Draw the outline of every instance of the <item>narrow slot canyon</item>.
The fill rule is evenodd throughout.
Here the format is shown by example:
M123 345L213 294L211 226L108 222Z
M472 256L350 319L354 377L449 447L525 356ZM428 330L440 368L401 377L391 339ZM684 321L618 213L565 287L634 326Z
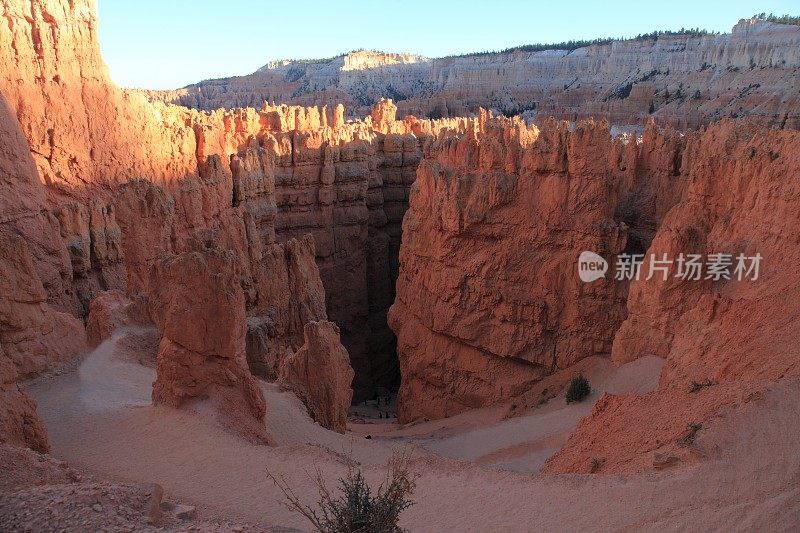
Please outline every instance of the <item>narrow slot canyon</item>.
M259 174L248 173L238 157L232 159L231 172L235 207L240 205L255 212L275 213L257 218L256 227L274 226L275 242L282 243L308 235L313 237L316 263L323 286L327 317L339 326L342 343L349 353L355 376L353 383L354 403L397 392L400 378L395 336L387 324L388 308L394 303L403 216L408 206L408 194L422 156L423 144L430 135L421 131L423 127L442 127L426 122L416 126L419 137L411 132L412 126L395 120L396 108L390 100L377 104L367 121L349 129L343 125L343 109L284 107L263 109L255 115L246 115L244 130L233 142L255 143L269 161ZM248 359L254 372L268 378L275 377L274 362L283 355L275 352L274 324L269 317L250 317L247 340ZM286 347L296 350L290 339L284 339ZM318 312L307 319L320 318ZM274 192L271 185L263 184L274 180Z
M353 483L380 501L390 477L407 496L386 531L505 531L717 529L724 523L764 531L789 525L782 517L798 508L800 377L797 265L800 261L800 108L796 84L800 67L800 17L757 16L739 21L729 33L683 30L616 39L560 43L565 50L534 46L440 58L359 50L327 59L272 61L250 75L205 80L176 90L123 89L112 82L100 49L94 0L0 0L0 287L0 530L306 531L313 505ZM694 278L686 273L688 255L701 262Z

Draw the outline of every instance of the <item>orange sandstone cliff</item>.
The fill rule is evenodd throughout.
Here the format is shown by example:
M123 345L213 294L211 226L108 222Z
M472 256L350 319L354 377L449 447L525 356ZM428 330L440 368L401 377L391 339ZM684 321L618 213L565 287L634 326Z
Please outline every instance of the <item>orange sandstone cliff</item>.
M143 96L118 89L109 80L97 43L97 21L93 2L24 2L7 0L2 5L6 23L0 29L0 52L5 68L0 79L3 129L12 137L7 146L19 146L3 168L3 233L24 237L32 269L43 288L30 303L43 306L39 325L30 321L5 327L6 335L47 343L46 337L63 326L74 328L73 343L26 352L25 361L14 355L14 344L6 350L26 377L51 368L81 351L80 321L97 295L117 289L138 303L149 298L149 269L160 258L197 249L199 242L234 251L246 307L246 355L253 372L274 378L282 356L303 346L305 323L329 319L336 321L356 372L354 384L357 398L371 397L377 387L394 388L398 378L393 335L386 324L386 312L393 301L402 215L424 146L438 131L464 131L468 120L396 121L392 101L379 102L374 119L346 124L342 105L319 108L277 106L206 113L147 101Z
M609 257L627 251L643 251L663 213L679 199L686 182L673 166L683 147L682 139L673 132L660 133L651 125L642 139L612 139L607 123L583 122L572 131L566 123L548 122L540 129L515 120L482 117L477 131L467 135L446 138L430 147L431 157L420 166L405 219L396 301L390 312L390 322L397 335L402 378L399 400L399 419L445 416L518 396L535 382L590 355L610 355L615 332L626 317L627 284L613 281L613 275L589 285L579 281L576 265L579 253L585 249Z
M330 89L330 105L319 108L263 104L260 93L256 108L204 111L150 102L140 93L120 90L110 82L97 45L94 2L2 0L0 100L0 397L0 439L46 451L46 432L18 381L55 368L86 351L82 320L90 309L89 342L96 346L135 308L138 322L155 322L162 334L154 399L173 406L210 396L224 412L246 414L230 423L251 430L267 410L252 374L280 380L300 396L319 423L342 432L348 403L400 385L399 414L402 421L448 416L475 407L516 399L540 379L593 354L622 363L653 354L666 360L658 390L645 396L603 396L546 469L553 472L589 472L595 459L608 472L638 471L688 461L713 451L702 449L702 430L728 408L748 401L777 380L797 373L793 298L796 284L798 135L786 129L767 130L763 125L796 128L796 95L787 95L797 69L796 30L744 22L731 36L608 45L562 54L512 54L500 88L481 83L500 75L491 58L455 58L444 65L442 94L405 98L401 106L377 97L368 118L346 122L339 89ZM609 257L621 253L762 253L764 277L754 282L579 280L575 262L583 249ZM752 109L754 123L722 122L686 135L648 123L641 136L614 137L607 121L559 122L538 116L537 127L516 119L495 118L479 107L487 93L450 107L448 92L474 86L496 91L515 84L530 68L558 71L554 87L521 87L512 103L573 119L590 115L644 119L643 104L653 99L661 121L685 128ZM396 55L342 59L347 71L396 77L406 69L428 68L421 58ZM674 60L673 47L686 47L676 72L632 73L620 68L649 45L662 66ZM592 89L564 81L579 67L602 81L598 97L584 98ZM397 119L398 113L450 114L452 109L475 111L474 117L442 120ZM683 82L682 92L709 83L710 97L668 99Z
M435 142L419 170L406 217L396 298L389 321L396 332L402 377L398 409L401 420L444 417L474 407L522 398L533 383L590 355L607 356L619 365L648 355L666 358L658 390L645 396L602 396L566 444L544 467L549 472L630 472L670 466L711 454L697 434L731 408L750 401L781 379L798 374L794 301L798 222L796 190L798 133L790 130L766 130L751 123L724 121L684 136L649 125L642 138L611 138L606 124L582 121L571 131L566 124L547 123L540 129L515 121L488 119L475 132ZM605 278L586 284L578 278L577 258L586 249L610 259L622 252L662 255L727 253L764 257L759 278L710 280L646 279L650 263L645 261L639 281L614 280L615 263Z
M269 321L268 327L254 333L261 341L251 359L261 361L295 340L301 346L304 322L326 318L325 298L314 256L314 243L310 236L280 244L275 240L274 155L219 126L233 153L221 152L222 156L201 153L202 139L195 130L196 113L176 107L149 103L139 96L125 94L109 82L96 41L96 21L93 2L3 2L5 21L0 33L5 70L0 84L4 149L2 160L3 214L3 254L16 262L3 272L10 289L3 292L5 315L0 332L4 354L25 377L55 367L83 351L83 327L80 321L95 296L106 290L123 290L133 301L155 296L149 273L155 263L211 243L234 254L235 282L243 293L241 314L234 313L236 328L248 329L246 314ZM197 280L174 278L174 283L188 287ZM214 127L214 118L204 114L210 129ZM177 272L191 276L191 268Z
M800 332L796 318L798 249L800 191L798 187L800 135L794 131L766 130L725 121L688 137L681 170L691 180L684 199L667 214L648 251L658 257L680 253L725 253L763 256L757 279L704 279L696 282L677 279L632 281L627 305L628 316L615 337L611 358L619 364L650 354L666 358L657 392L641 397L607 395L598 401L590 415L583 420L562 451L549 461L548 471L585 471L593 458L605 459L604 468L616 471L634 471L713 455L715 451L702 447L702 429L724 420L726 408L742 405L763 394L774 382L800 374L800 356L796 347Z

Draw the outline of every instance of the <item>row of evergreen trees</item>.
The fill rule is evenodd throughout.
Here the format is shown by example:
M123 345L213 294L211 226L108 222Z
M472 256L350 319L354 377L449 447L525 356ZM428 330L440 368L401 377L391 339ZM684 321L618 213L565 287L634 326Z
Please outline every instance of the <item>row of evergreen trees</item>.
M639 34L634 37L628 38L621 37L617 38L608 37L589 40L572 40L555 43L542 43L523 45L509 48L498 51L486 51L469 53L451 56L447 57L471 57L502 53L525 52L535 52L549 50L566 50L571 51L581 48L594 45L607 45L615 41L636 40L634 41L653 40L663 36L678 36L682 35L694 37L709 35L715 35L719 32L713 32L699 28L682 28L677 31L655 31L643 34Z
M448 56L446 57L474 57L500 53L527 52L536 52L550 50L564 50L571 51L581 48L594 45L606 45L616 41L635 40L633 41L655 40L663 36L685 36L696 37L708 35L716 35L720 33L698 28L682 28L676 31L666 30L640 34L630 38L621 37L617 38L610 37L587 40L572 40L555 43L541 43L522 45L508 48L498 51L484 51ZM763 12L753 15L752 18L780 24L800 25L800 16L783 15L779 16L772 13L767 14ZM292 62L305 64L316 63L325 63L349 53L362 52L365 48L360 48L334 57L317 59L293 59Z
M720 33L698 28L682 28L676 31L654 31L649 33L639 34L630 38L614 38L610 37L587 40L572 40L555 43L541 43L522 45L508 48L498 51L485 51L461 54L446 57L471 57L482 56L499 53L528 52L534 52L550 50L564 50L571 51L581 48L594 45L606 45L616 41L635 40L633 41L655 40L663 36L685 36L696 37L708 35L716 35ZM752 18L780 24L800 25L800 16L791 16L787 14L779 16L772 13L767 14L764 12L753 15ZM328 58L290 60L297 63L325 63L347 54L340 55ZM347 52L352 53L365 51L361 48Z
M796 25L800 26L800 16L791 16L787 14L780 16L778 16L772 13L767 14L763 12L753 16L753 18L770 22L782 24L792 25Z

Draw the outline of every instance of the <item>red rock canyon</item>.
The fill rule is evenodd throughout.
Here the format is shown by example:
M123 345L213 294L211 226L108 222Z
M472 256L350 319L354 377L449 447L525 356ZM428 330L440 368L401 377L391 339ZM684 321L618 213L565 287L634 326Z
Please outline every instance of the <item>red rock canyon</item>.
M122 89L112 82L100 50L94 0L2 0L0 106L0 466L0 528L7 531L109 530L307 530L309 524L275 501L282 497L266 471L293 485L301 497L317 501L310 467L331 485L356 463L377 488L394 448L404 446L416 475L415 501L399 522L411 531L639 530L688 529L792 530L800 526L798 430L800 247L800 25L744 18L728 33L678 32L550 50L519 49L433 59L413 54L358 51L319 61L273 61L250 75L204 81L171 91ZM763 258L757 279L614 276L620 257L642 254L640 273L653 272L655 258L724 253ZM592 251L609 260L607 276L585 283L578 274L580 251ZM591 393L583 402L565 402L565 391L578 373L589 378Z

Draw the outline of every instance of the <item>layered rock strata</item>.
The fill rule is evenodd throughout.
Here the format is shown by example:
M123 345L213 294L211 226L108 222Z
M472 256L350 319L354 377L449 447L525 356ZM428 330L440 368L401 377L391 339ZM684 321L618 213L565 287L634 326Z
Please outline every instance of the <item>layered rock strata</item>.
M615 332L626 317L627 284L614 280L613 273L591 284L580 281L577 270L578 255L585 250L607 257L645 249L661 216L680 198L686 182L675 167L684 147L682 138L673 132L660 132L651 124L642 138L612 139L607 123L582 122L572 131L567 123L547 122L541 129L518 120L495 119L483 113L471 134L445 138L430 147L430 157L420 165L404 223L396 301L390 311L390 323L397 336L402 378L398 407L400 420L441 417L515 397L545 376L590 355L610 355Z
M18 382L39 373L57 368L85 350L85 335L82 323L73 316L54 309L48 302L48 293L42 280L60 276L54 260L48 254L58 249L57 221L44 207L44 191L27 142L4 100L0 96L0 442L26 446L42 452L50 450L46 430L36 411L36 404L24 391Z
M274 106L205 112L156 103L112 86L99 56L93 2L3 1L0 56L7 67L0 76L0 248L3 252L0 307L1 440L47 449L43 428L17 380L48 370L84 351L81 318L98 295L123 294L137 305L149 299L151 317L163 331L155 399L172 405L207 394L230 407L245 405L247 427L264 411L248 371L294 383L318 421L340 430L348 374L329 319L337 324L355 371L355 397L360 400L397 383L394 338L386 326L385 311L394 300L390 323L397 332L403 381L399 402L401 420L446 416L474 407L512 399L537 380L590 354L609 355L620 363L651 354L668 359L658 392L642 397L604 397L547 469L583 472L598 458L608 471L630 471L687 460L702 452L689 441L726 406L747 401L777 379L796 374L792 270L796 261L796 211L797 138L793 132L766 130L764 124L796 128L797 95L789 90L797 74L797 28L745 21L727 36L616 43L563 53L510 54L501 70L490 55L454 59L439 71L445 84L428 95L402 95L401 108L381 99L364 120L346 121L343 106ZM621 253L684 251L763 254L763 284L703 281L693 284L599 280L589 284L578 281L576 260L584 248L608 256ZM657 118L683 128L739 113L753 115L756 126L724 123L684 136L648 124L641 137L612 138L606 122L557 123L543 117L607 116L615 122L641 121L651 100ZM421 57L343 59L354 81L378 74L417 83L402 69L429 69ZM102 298L90 332L93 345L126 316ZM326 352L338 353L330 390L313 388L320 378L301 370ZM499 109L536 111L539 125L492 117L476 107L486 103ZM476 118L441 120L396 119L398 112L443 115L475 109ZM379 77L369 101L358 102L360 114L389 87ZM215 307L223 310L228 333L214 331ZM196 327L202 346L171 327ZM217 289L195 284L212 279L224 281ZM525 85L531 71L545 87ZM192 299L202 296L219 304L210 307ZM260 422L252 435L264 439ZM327 96L351 94L334 88Z
M793 347L797 337L794 304L798 196L793 178L800 172L795 155L800 138L795 131L768 129L749 122L723 121L684 136L649 125L641 138L612 139L605 124L582 122L572 130L565 124L547 123L541 128L489 118L469 135L450 137L432 145L419 170L404 225L397 299L390 312L390 323L397 333L402 377L398 408L400 420L443 417L471 408L515 399L543 376L592 354L610 357L619 365L649 355L667 359L656 391L646 395L604 395L544 470L553 472L633 472L678 465L715 453L702 445L702 430L724 417L725 410L757 399L777 381L799 374L800 362ZM610 261L607 277L588 283L579 280L578 258L583 250L594 251ZM619 253L642 254L646 259L634 281L613 279L621 264L613 260ZM679 277L679 256L699 255L703 269L698 279ZM724 254L727 274L716 278L708 269L716 254ZM652 258L670 260L666 278ZM751 270L754 257L760 257L760 270Z
M157 358L157 375L152 394L154 403L177 407L196 399L210 399L220 408L225 423L246 434L267 442L263 419L266 409L264 398L248 367L245 352L246 321L244 293L240 285L236 255L211 248L172 256L155 262L150 272L149 312L162 335Z
M148 269L158 257L194 249L194 243L212 240L239 254L249 322L248 356L255 372L273 377L280 353L301 347L305 322L330 319L337 323L356 369L357 398L371 397L376 386L392 388L398 377L393 335L385 323L385 313L393 298L402 217L407 201L407 191L427 141L441 131L463 131L467 120L427 121L396 121L391 103L380 103L377 119L345 123L343 106L315 107L268 106L207 113L147 101L142 95L117 89L109 80L97 43L97 21L93 2L25 2L6 0L2 5L7 23L0 28L0 58L7 67L0 76L4 127L13 128L18 141L26 142L24 180L4 180L3 230L26 238L34 268L45 290L47 304L57 311L83 317L96 294L119 289L135 302L147 294ZM316 243L304 240L286 244L309 233Z
M260 105L266 100L308 105L343 103L363 117L373 103L386 95L397 99L401 114L434 117L468 115L483 107L510 114L525 113L542 121L551 116L561 119L605 118L614 124L643 124L650 115L677 128L693 128L722 118L748 116L764 125L800 127L798 94L795 89L800 71L800 27L750 19L741 20L728 35L665 35L635 40L621 40L571 50L517 51L432 59L416 56L403 56L366 51L353 52L328 60L295 62L287 61L272 62L250 75L204 81L179 90L151 95L157 98L201 109Z
M347 412L351 404L353 392L351 386L354 374L348 354L340 342L339 328L331 321L308 322L304 329L304 343L300 349L285 359L280 370L280 381L283 386L293 391L304 402L313 418L324 427L342 433L346 432Z
M607 395L596 404L591 414L583 420L562 451L548 462L548 471L586 471L593 457L604 460L605 471L640 471L666 464L678 464L715 453L702 445L702 430L719 421L725 408L755 400L776 381L800 375L800 358L795 347L800 332L796 318L798 283L795 274L798 256L800 190L798 186L800 137L796 132L769 130L725 121L688 138L681 171L691 180L684 199L666 214L647 255L674 257L682 254L731 254L727 277L708 276L705 271L699 280L675 278L632 281L627 306L628 316L615 337L611 358L621 364L650 354L667 359L657 391L644 397ZM743 272L736 272L739 254L745 258ZM761 256L757 269L751 270L755 256Z

